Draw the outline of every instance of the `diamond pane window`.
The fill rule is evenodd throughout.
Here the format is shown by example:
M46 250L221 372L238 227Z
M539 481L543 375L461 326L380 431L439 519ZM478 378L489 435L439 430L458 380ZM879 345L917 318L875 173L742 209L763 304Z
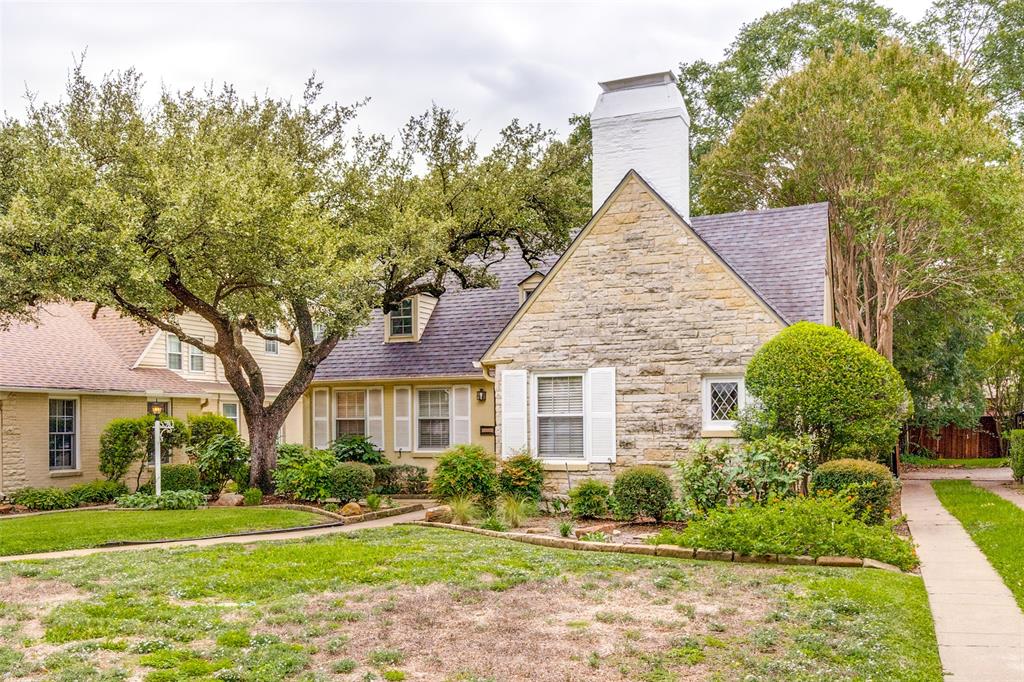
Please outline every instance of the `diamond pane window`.
M744 408L745 394L742 377L716 378L705 378L703 390L704 414L704 427L712 429L734 429L739 412Z

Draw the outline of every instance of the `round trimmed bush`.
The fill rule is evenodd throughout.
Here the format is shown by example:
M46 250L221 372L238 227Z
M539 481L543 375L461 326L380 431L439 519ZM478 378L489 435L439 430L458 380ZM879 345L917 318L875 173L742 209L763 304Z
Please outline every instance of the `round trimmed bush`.
M790 437L811 435L822 460L850 457L880 458L896 446L902 424L912 411L912 403L902 378L892 364L873 349L838 328L801 321L785 329L761 347L748 365L745 379L747 391L760 402L760 408L749 412L743 417L745 438L766 433Z
M161 467L161 491L201 490L200 473L197 466L190 464L170 464Z
M869 524L880 524L886 519L898 484L887 468L881 464L861 459L840 459L824 463L816 469L811 478L811 490L816 494L832 494L846 496L852 498L851 509L856 517Z
M439 500L444 501L463 496L472 497L478 505L486 509L491 509L498 494L498 478L496 458L479 445L460 445L447 450L439 458L431 479L431 492Z
M331 470L329 478L329 489L332 496L337 498L343 503L354 501L364 498L372 491L374 482L374 471L369 465L358 462L340 462Z
M594 479L587 479L569 490L569 509L572 517L577 519L586 518L600 518L608 515L611 491L608 485L602 481Z
M544 477L543 466L541 461L524 452L504 460L498 479L499 487L502 493L521 499L540 500Z
M618 514L627 518L636 518L642 516L651 517L660 522L673 499L673 493L670 480L666 472L658 467L643 465L630 468L616 476L613 486L613 494Z
M188 451L195 456L204 451L215 436L237 436L237 427L231 419L215 413L189 414L187 420L190 436Z

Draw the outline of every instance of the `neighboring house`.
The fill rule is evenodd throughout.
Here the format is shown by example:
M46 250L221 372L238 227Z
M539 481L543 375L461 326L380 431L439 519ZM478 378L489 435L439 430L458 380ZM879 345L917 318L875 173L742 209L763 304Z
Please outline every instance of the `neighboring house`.
M623 467L641 463L665 464L683 455L698 438L735 438L735 416L746 404L744 369L760 346L789 324L802 320L833 324L833 306L828 249L828 205L822 204L689 218L689 118L672 73L662 73L605 83L593 115L593 217L551 267L534 271L511 255L495 271L502 283L496 290L450 291L437 302L410 301L401 322L402 341L388 334L396 316L380 316L337 349L319 369L311 392L313 413L307 424L316 446L351 428L370 434L394 459L430 466L437 451L457 442L477 442L506 456L526 449L543 460L555 483L569 476L608 475Z
M143 326L106 308L95 312L93 303L47 305L38 312L38 323L14 322L9 329L0 333L0 494L25 486L64 486L99 478L99 439L103 429L112 419L146 415L152 402L160 403L164 413L183 419L192 413L217 412L235 420L244 438L246 427L237 399L225 381L219 361L165 332ZM273 344L253 335L244 339L265 372L269 385L282 385L295 369L300 351L293 345ZM296 407L286 422L281 436L287 441L302 442L301 406ZM195 336L213 338L213 328L192 314L182 317L182 325Z

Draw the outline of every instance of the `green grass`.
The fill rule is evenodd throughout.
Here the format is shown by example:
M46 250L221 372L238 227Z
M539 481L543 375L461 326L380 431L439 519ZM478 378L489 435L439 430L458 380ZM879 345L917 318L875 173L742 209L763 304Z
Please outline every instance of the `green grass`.
M258 507L254 508L213 508L190 511L178 510L144 511L80 511L0 519L0 556L93 547L109 542L170 539L211 536L243 531L293 527L327 522L326 517L303 511Z
M880 571L747 565L682 561L634 555L556 550L467 534L412 527L393 527L295 542L107 553L57 561L0 564L0 664L20 671L45 669L50 679L115 679L126 671L153 681L186 679L329 680L332 672L417 679L416 665L442 665L449 679L485 679L494 675L463 668L459 659L437 661L430 646L418 649L404 639L377 642L376 638L406 608L422 599L412 587L442 584L452 591L439 602L456 612L496 600L511 589L572 594L569 604L579 603L560 619L561 626L583 638L599 628L620 628L621 638L611 654L581 653L575 677L608 675L634 680L715 679L801 680L832 679L941 680L941 668L925 591L919 577ZM668 620L650 622L642 605L631 606L624 594L638 594L667 606ZM706 603L710 600L727 606L713 619L668 604ZM74 588L79 591L65 601L51 601L37 613L27 586L49 596ZM585 617L589 605L599 605L601 616L581 630L565 625ZM679 635L652 651L647 638L676 628ZM526 641L549 641L548 624L542 632L517 632ZM411 624L415 629L444 627L448 617L440 613L438 624ZM5 587L13 579L22 603ZM605 631L591 635L606 641L615 634Z
M963 459L941 458L930 458L911 455L901 455L901 462L905 464L920 468L960 468L964 469L995 468L1008 466L1008 458L979 458Z
M1024 609L1024 510L1012 503L989 491L974 485L969 481L950 480L933 482L933 487L945 508L957 518L1012 592L1019 606Z

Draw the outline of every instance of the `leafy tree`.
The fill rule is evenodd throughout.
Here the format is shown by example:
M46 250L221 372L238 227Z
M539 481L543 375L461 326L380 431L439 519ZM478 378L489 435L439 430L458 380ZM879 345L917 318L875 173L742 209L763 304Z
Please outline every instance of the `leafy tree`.
M32 318L36 305L58 300L91 300L174 334L188 344L217 356L246 416L252 452L251 483L269 489L269 470L275 465L275 436L289 411L306 390L319 363L378 306L387 311L413 293L441 295L452 280L466 288L492 285L487 268L517 243L528 260L564 245L571 229L584 222L589 198L577 184L583 148L555 140L546 130L512 121L491 151L483 155L452 112L436 107L409 122L397 140L346 134L359 106L320 105L321 85L310 80L300 103L264 97L242 99L232 89L163 93L156 108L142 102L140 75L131 69L90 83L77 65L63 101L30 106L24 123L5 122L0 140L0 163L16 166L18 181L10 201L0 200L0 318ZM268 400L263 372L243 342L243 333L300 346L302 359L274 400ZM180 327L181 314L195 313L213 326L215 338L198 338ZM16 161L4 160L7 148L21 150Z
M1016 427L1016 418L1024 409L1024 312L1013 315L1007 315L988 336L984 347L972 354L972 361L980 370L990 410L995 417L1002 452L1007 452L1007 439L1011 430Z
M837 321L844 328L891 359L895 310L902 303L931 296L946 287L971 288L1002 273L1019 248L1024 202L1020 157L993 113L992 103L973 86L953 60L937 53L929 56L890 41L870 53L859 49L813 56L807 68L776 83L765 96L746 110L726 144L704 158L704 204L716 212L829 201Z

